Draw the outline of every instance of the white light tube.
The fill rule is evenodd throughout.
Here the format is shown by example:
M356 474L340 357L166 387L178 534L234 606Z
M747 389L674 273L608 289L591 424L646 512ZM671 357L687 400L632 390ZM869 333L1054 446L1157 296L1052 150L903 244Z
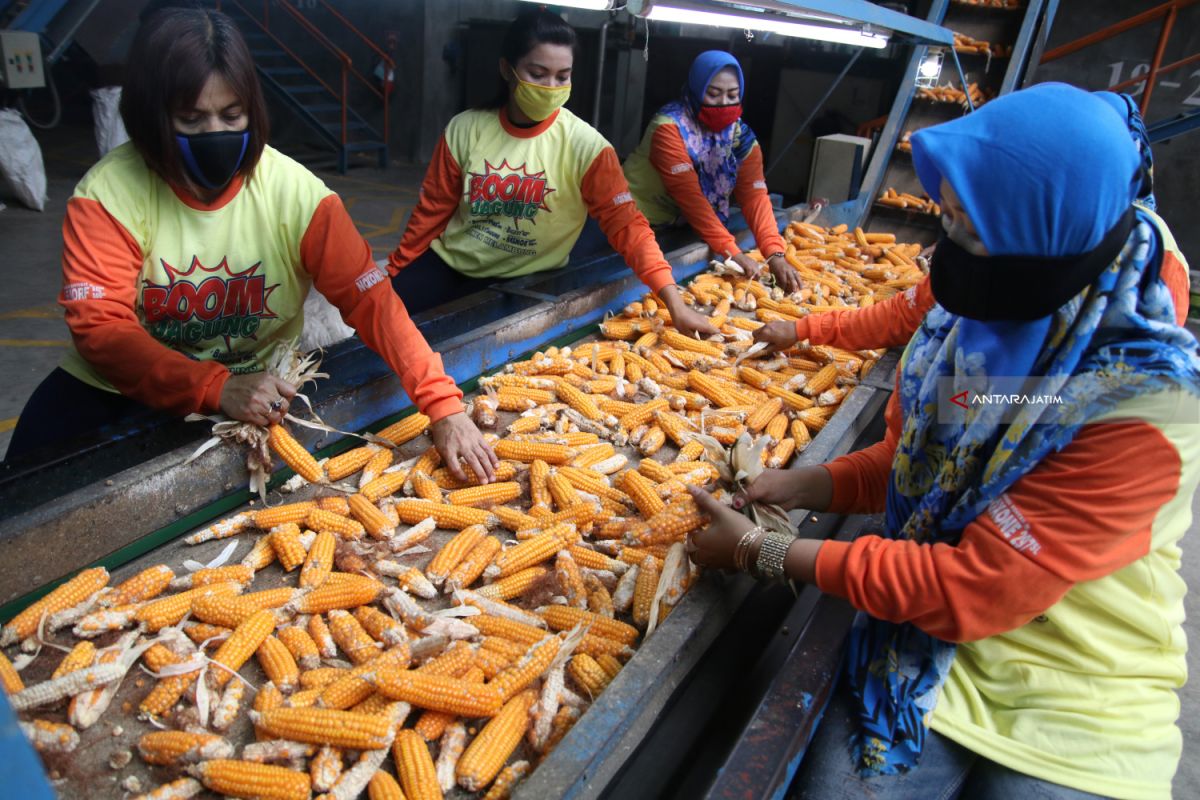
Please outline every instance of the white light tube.
M657 21L747 29L777 33L781 35L875 48L887 47L889 39L888 34L870 33L852 29L842 29L789 21L780 18L754 15L740 15L680 8L654 3L645 18Z
M610 9L612 5L612 0L526 0L529 2L538 2L544 4L558 5L587 10L605 11Z

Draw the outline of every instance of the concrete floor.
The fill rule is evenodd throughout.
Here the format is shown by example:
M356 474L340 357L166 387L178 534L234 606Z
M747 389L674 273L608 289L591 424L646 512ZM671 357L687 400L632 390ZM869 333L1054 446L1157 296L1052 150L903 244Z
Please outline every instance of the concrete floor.
M47 168L49 201L42 214L16 205L7 186L0 186L0 200L9 206L0 213L0 313L0 373L5 379L0 387L0 459L6 449L13 426L27 398L42 379L56 366L70 337L55 299L60 289L61 224L65 205L76 183L94 162L95 145L90 129L62 128L37 134ZM346 177L329 170L317 172L328 185L340 194L358 228L371 245L376 258L385 258L397 244L424 170L405 165L395 165L385 173L371 166L353 167ZM1174 781L1174 796L1180 798L1200 798L1200 680L1193 681L1182 689L1180 725L1184 739L1184 755ZM1200 543L1191 548L1185 539L1182 573L1190 585L1200 586ZM1200 593L1191 592L1185 602L1189 639L1200 635ZM1200 648L1193 648L1188 655L1189 673L1200 674ZM1193 532L1200 526L1200 492L1193 500Z

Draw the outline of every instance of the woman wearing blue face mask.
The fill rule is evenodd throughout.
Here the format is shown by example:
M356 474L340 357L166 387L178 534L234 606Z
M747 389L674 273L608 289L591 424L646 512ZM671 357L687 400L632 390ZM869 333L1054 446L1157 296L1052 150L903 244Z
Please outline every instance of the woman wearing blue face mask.
M411 401L431 418L434 441L451 470L459 471L461 458L480 475L492 476L496 457L463 411L461 395L391 289L337 195L302 166L267 145L267 112L247 45L228 16L209 10L167 7L148 12L132 43L120 110L131 141L107 154L80 182L69 200L64 225L63 304L74 344L59 368L38 387L22 413L5 460L20 459L39 447L125 421L152 408L179 417L191 412L217 413L262 426L280 421L297 389L263 371L274 347L300 337L304 302L314 284L395 371Z
M663 300L676 327L684 332L716 333L708 319L685 305L651 229L633 201L613 147L594 129L562 106L569 98L576 34L560 16L542 9L522 13L508 28L501 44L501 91L491 104L456 115L450 122L432 157L420 194L399 245L388 260L394 287L414 313L486 288L499 280L564 267L589 215L597 221L613 246L650 290Z
M682 98L662 107L651 121L638 148L625 160L624 169L637 205L653 226L686 221L716 255L733 258L749 275L760 269L757 261L742 253L727 226L733 200L739 204L761 252L778 284L789 292L799 288L799 276L786 260L784 242L778 228L765 183L762 151L751 128L741 119L745 82L740 64L731 53L713 49L699 54L691 65Z
M803 540L757 531L747 519L696 491L714 523L688 542L696 562L747 568L764 577L801 579L848 600L861 611L848 637L842 679L800 768L791 796L827 800L858 798L1168 798L1181 751L1178 691L1186 679L1179 541L1191 523L1190 500L1200 480L1200 355L1195 338L1178 324L1170 290L1161 274L1163 241L1146 212L1132 204L1140 185L1139 158L1123 125L1095 96L1063 84L1044 84L997 99L970 115L913 135L913 159L921 182L949 219L930 266L934 305L904 351L882 442L822 466L764 472L736 499L847 513L886 512L886 530L849 543Z

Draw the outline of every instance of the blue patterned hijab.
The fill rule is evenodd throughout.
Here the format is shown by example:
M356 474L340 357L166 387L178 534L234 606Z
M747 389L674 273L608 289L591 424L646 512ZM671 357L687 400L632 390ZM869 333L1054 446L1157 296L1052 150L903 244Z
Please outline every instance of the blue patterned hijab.
M709 84L719 71L729 67L736 71L741 92L744 96L744 77L739 63L735 57L724 51L712 50L701 53L691 64L683 98L666 105L658 111L674 121L690 156L703 193L723 224L728 221L732 196L740 167L756 140L755 134L740 118L724 130L715 132L700 123L696 115L700 107Z
M1145 175L1145 183L1140 192L1136 202L1152 211L1156 211L1157 207L1153 189L1153 154L1144 121L1137 104L1132 96L1124 93L1119 94L1107 91L1099 91L1094 94L1114 109L1125 123L1138 149Z
M898 390L903 422L889 480L886 537L955 545L965 528L1042 459L1070 444L1082 423L1111 409L1123 399L1181 386L1200 395L1200 357L1194 337L1176 324L1171 296L1159 273L1163 249L1155 226L1140 212L1118 258L1084 291L1049 316L1032 322L986 323L955 316L935 305L902 356ZM913 134L913 161L925 189L936 201L943 178L953 187L988 251L993 255L1072 256L1090 251L1129 209L1136 191L1139 158L1121 121L1095 96L1062 84L1044 84L999 98L963 118ZM853 744L856 763L863 775L899 774L917 766L931 713L954 658L955 645L930 636L909 623L892 623L859 613L847 643L845 673L863 725ZM948 422L937 417L939 379L962 382L985 376L1035 376L1029 394L1058 394L1062 404L1021 408L1014 421L1002 422L1000 406L974 407Z

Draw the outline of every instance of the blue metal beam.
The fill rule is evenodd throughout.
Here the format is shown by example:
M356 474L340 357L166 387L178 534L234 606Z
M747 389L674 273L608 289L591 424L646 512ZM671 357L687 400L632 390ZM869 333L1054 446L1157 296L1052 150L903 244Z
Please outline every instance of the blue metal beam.
M809 11L855 22L865 23L905 35L916 43L954 47L953 32L934 23L884 8L864 0L771 0L766 2L744 4L782 11L785 6L795 11Z
M1155 123L1147 128L1148 139L1152 143L1166 141L1200 128L1200 110L1179 115L1173 118Z
M50 23L67 4L71 0L36 0L28 5L10 24L9 29L18 30L43 34Z

